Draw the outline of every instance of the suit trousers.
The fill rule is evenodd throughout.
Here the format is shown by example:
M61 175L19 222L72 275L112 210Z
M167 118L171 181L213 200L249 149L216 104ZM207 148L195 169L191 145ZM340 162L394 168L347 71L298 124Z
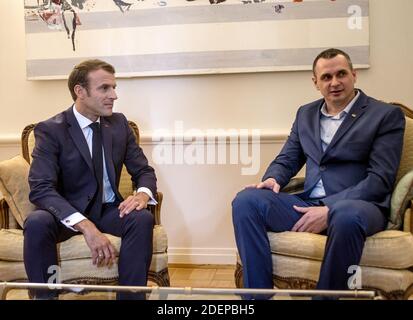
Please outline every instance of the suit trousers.
M304 207L319 205L319 201L301 199L297 196L285 193L275 193L271 190L265 189L245 189L237 194L232 204L232 213L236 242L243 266L244 288L273 288L272 263L270 246L267 231L277 232L290 231L297 221L301 218L302 214L295 211L293 205ZM368 202L360 200L343 200L335 202L329 209L327 230L323 232L327 234L327 241L319 278L316 289L325 290L348 290L347 281L353 275L348 273L350 265L359 265L366 237L383 230L387 224L387 219L383 212L376 206Z
M118 261L119 285L132 286L146 286L148 272L152 257L152 252L154 217L148 210L133 211L122 218L119 217L119 211L116 204L107 204L103 206L101 217L93 222L102 233L108 233L122 238ZM75 235L81 234L66 227L54 216L50 212L43 210L36 210L27 217L24 226L24 264L29 281L35 283L49 283L52 275L53 266L58 266L57 243L64 241ZM30 292L37 298L42 299L57 297L56 291L35 290ZM118 293L117 299L144 299L144 294Z

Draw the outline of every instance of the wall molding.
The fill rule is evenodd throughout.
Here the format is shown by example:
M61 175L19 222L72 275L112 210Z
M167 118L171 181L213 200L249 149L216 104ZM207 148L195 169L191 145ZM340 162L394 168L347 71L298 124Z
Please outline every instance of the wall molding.
M19 135L0 135L0 146L20 146L20 142L21 138Z
M21 148L20 137L7 135L2 135L4 136L0 136L0 161L3 160L9 159L19 154L21 154Z
M216 135L210 134L185 134L181 136L173 135L164 135L161 137L156 136L153 134L141 134L140 139L142 145L173 145L178 143L183 145L196 144L229 144L233 141L238 141L238 143L245 143L252 144L259 137L252 135L252 130L248 130L248 135L236 134L231 134L229 130L227 130L227 134ZM259 140L260 144L284 143L288 136L288 133L276 132L277 131L260 130ZM20 147L20 142L21 138L20 135L0 135L0 146L15 147Z
M236 261L236 248L191 248L169 247L168 250L168 263L185 264L204 264L227 265L235 265Z

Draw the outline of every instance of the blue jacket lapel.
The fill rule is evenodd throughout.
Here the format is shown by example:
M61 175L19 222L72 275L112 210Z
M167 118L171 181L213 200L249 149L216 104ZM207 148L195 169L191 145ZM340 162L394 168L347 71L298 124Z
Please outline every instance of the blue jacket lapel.
M311 123L312 126L311 131L314 132L314 143L319 156L318 155L317 159L320 159L323 152L322 149L321 139L320 130L320 110L324 102L323 99L321 103L322 104L317 105Z
M69 133L75 145L78 149L80 153L89 167L93 171L93 165L89 149L83 133L74 115L73 111L73 107L71 107L64 112L67 120L68 128Z

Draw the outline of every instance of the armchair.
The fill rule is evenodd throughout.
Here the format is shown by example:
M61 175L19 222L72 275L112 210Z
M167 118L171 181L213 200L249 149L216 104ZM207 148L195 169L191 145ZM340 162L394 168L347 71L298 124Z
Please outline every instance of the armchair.
M363 289L375 290L385 299L406 299L413 294L413 224L412 220L413 204L413 111L398 103L391 103L402 108L406 118L406 127L402 157L392 197L390 220L386 230L367 238L360 264L361 270L361 284ZM318 279L326 241L326 236L317 234L298 232L284 232L280 233L268 232L272 255L273 269L273 282L275 287L282 289L314 289ZM303 189L304 178L294 178L283 190L283 192L295 193ZM243 287L243 273L241 261L238 254L235 275L235 283L238 288Z
M59 261L61 269L60 277L63 283L76 284L116 284L118 277L117 268L97 267L92 264L90 251L82 235L77 235L58 245ZM17 205L15 198L11 199L9 204L6 197L0 200L0 281L27 281L23 260L23 233L22 226L14 216L11 209ZM148 277L149 281L161 286L170 286L168 267L167 244L167 235L161 223L161 208L163 196L160 191L155 195L158 205L148 207L154 216L155 222L153 241L153 254ZM32 151L35 138L33 132L35 124L24 127L21 137L22 157L30 164ZM123 197L130 195L134 191L130 176L124 166L121 176L119 190ZM106 235L119 252L120 238L110 235ZM139 143L139 130L136 124L129 121L130 126L135 135L137 143ZM27 183L21 190L28 190L27 178L22 178L22 183ZM28 202L28 193L22 196Z

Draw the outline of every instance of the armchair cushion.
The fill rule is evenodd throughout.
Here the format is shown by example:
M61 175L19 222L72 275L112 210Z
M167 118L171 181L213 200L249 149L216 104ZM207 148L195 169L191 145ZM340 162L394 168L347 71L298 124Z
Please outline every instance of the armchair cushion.
M391 207L390 220L387 229L400 229L403 223L404 215L410 203L413 198L413 170L404 175L397 184L393 192L391 202Z
M14 261L16 262L23 261L23 241L24 239L22 230L14 229L0 229L0 260L9 261ZM58 244L59 260L61 261L82 259L87 258L91 258L91 252L85 241L83 236L79 234L63 242ZM164 253L167 251L167 236L164 228L160 225L155 225L153 232L153 254ZM119 253L121 238L109 234L105 234Z
M294 288L305 289L314 289L318 280L321 266L321 261L274 254L272 256L273 274L277 279L276 286L280 289L291 289L290 285L285 285L287 279L289 280L294 282ZM381 293L390 293L387 298L392 298L391 293L399 294L405 291L413 281L413 273L407 270L401 270L361 266L362 272L362 276L363 288L368 289L380 289ZM237 253L237 264L243 265L238 254Z
M82 235L77 235L63 242L58 245L59 264L61 268L61 280L64 282L69 282L80 279L83 283L90 281L90 283L103 283L108 280L115 280L118 276L118 267L107 268L109 267L100 268L92 264L90 249L88 247ZM24 267L23 260L23 231L15 229L0 229L0 281L8 281L25 280L27 277ZM149 269L150 273L158 273L157 279L160 273L168 268L167 245L167 236L164 228L160 225L155 225L153 232L153 252L151 264ZM119 253L121 239L111 235L105 234Z
M393 230L387 230L376 234L366 239L360 266L364 266L384 268L401 269L409 268L413 266L413 251L410 249L413 248L413 236L411 233ZM322 235L302 232L286 232L278 233L268 232L272 254L275 254L312 260L322 261L327 237Z
M0 162L0 190L10 208L12 214L22 228L22 226L28 214L35 209L34 205L29 200L29 186L28 181L29 165L25 159L19 155L14 158Z

